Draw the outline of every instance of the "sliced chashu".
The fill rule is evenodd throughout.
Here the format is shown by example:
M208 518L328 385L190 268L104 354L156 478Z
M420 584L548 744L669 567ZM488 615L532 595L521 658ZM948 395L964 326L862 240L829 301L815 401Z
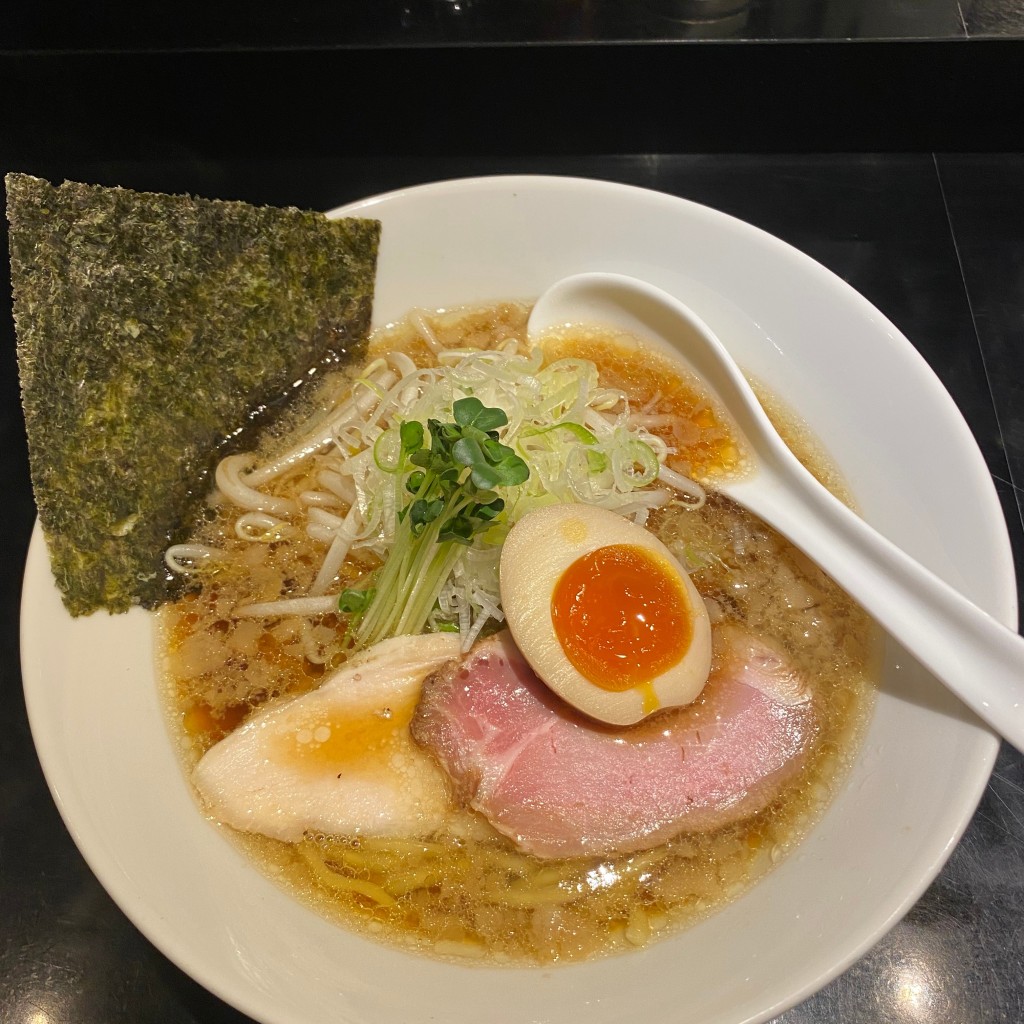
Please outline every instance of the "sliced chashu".
M439 829L452 808L448 778L433 758L410 739L409 726L426 676L460 653L457 634L438 633L388 639L356 655L315 691L279 701L255 712L242 726L213 746L201 759L191 776L211 817L239 829L294 843L308 833L338 836L425 837Z
M535 675L506 632L479 643L464 660L445 667L428 680L412 728L413 737L436 755L456 784L456 793L522 849L545 858L629 852L650 847L682 832L714 829L756 813L772 801L803 764L815 729L815 708L805 685L781 652L736 627L715 628L715 667L701 696L693 705L661 713L634 727L605 727L579 714L554 696Z

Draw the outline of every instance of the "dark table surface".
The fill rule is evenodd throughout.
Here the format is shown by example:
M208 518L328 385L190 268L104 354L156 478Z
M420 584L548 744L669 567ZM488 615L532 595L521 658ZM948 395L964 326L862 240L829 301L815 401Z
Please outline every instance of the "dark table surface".
M1019 36L1024 20L1019 0L757 0L508 0L349 0L342 4L313 0L293 0L284 11L280 5L224 0L216 4L185 0L158 12L133 0L110 0L98 5L72 5L56 0L38 0L34 4L11 5L0 47L25 51L148 52L191 49L214 50L391 47L409 48L490 43L595 43L652 40L822 40L971 39Z
M833 0L814 5L772 0L502 0L351 0L346 4L294 3L273 17L256 5L182 3L156 16L126 2L76 7L43 2L6 8L0 19L0 171L320 209L404 185L496 172L581 175L649 187L709 205L764 228L820 261L872 301L917 347L948 388L974 433L1001 496L1021 582L1024 571L1024 103L1024 8L1019 0ZM0 1023L5 1024L241 1024L246 1018L203 991L140 935L93 878L58 816L34 753L21 690L17 620L22 568L34 515L18 394L9 288L0 291L0 489L7 501L0 561L0 884ZM908 915L862 959L814 997L777 1018L785 1024L1022 1024L1024 1008L1024 757L1004 744L975 818L939 876Z

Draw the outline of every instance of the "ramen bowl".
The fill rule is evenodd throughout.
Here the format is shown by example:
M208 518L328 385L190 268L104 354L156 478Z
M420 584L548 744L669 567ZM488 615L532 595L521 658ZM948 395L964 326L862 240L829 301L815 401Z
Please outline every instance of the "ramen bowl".
M799 846L752 889L703 922L633 953L574 965L528 968L446 963L368 941L322 919L257 870L197 809L169 737L158 691L153 620L145 611L71 619L62 608L37 527L27 562L22 619L24 681L33 734L48 782L68 829L101 882L144 935L203 986L263 1024L540 1024L615 1024L639 1015L649 1024L748 1024L768 1020L821 987L868 949L905 913L940 869L967 824L987 781L998 746L997 739L894 643L886 644L878 697L858 757L835 801ZM373 197L333 212L380 218L383 226L374 319L380 326L411 310L534 297L559 278L586 271L618 272L646 280L685 301L717 333L746 371L801 417L844 476L866 520L1008 625L1015 622L1015 591L1006 529L992 483L973 438L954 404L915 349L879 311L827 270L781 241L731 217L674 197L627 186L570 178L496 177L438 183ZM950 477L974 497L969 504L946 500Z

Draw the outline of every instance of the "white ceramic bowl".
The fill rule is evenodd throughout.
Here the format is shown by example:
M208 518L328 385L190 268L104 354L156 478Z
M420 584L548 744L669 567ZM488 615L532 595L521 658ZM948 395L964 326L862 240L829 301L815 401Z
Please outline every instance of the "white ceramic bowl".
M38 529L29 554L23 604L23 667L31 723L41 762L62 815L92 869L128 916L155 945L208 989L265 1024L577 1024L615 1024L638 1018L649 1024L747 1024L768 1019L812 993L865 951L906 911L940 869L980 799L998 747L996 739L911 660L894 648L887 651L882 690L861 756L843 792L800 849L747 895L701 925L638 953L554 970L453 967L372 944L326 923L265 880L199 815L178 768L157 702L151 620L144 612L71 620L62 610ZM845 473L867 519L1005 623L1016 623L1015 588L1004 521L985 465L957 409L916 351L875 308L828 271L782 242L733 218L667 195L590 180L536 177L496 177L440 183L375 197L334 212L376 216L384 223L374 321L389 322L413 306L436 307L501 298L531 298L561 276L594 269L632 274L667 289L692 306L754 375L800 412ZM971 502L949 502L946 483L952 476Z

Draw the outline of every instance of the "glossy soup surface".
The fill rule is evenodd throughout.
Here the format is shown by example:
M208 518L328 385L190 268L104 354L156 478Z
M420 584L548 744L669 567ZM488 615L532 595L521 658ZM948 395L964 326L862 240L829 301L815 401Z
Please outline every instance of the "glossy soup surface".
M810 682L819 726L806 768L766 812L712 834L684 834L649 851L602 858L540 860L519 852L474 811L460 811L442 832L426 840L381 840L312 835L294 845L234 832L256 865L320 912L369 936L433 956L518 964L563 962L632 949L699 919L738 895L788 853L828 804L853 758L872 702L877 638L869 618L791 544L736 506L712 493L700 509L676 507L655 513L647 524L688 568L715 621L732 621L781 645ZM303 535L245 545L233 539L231 514L215 506L198 539L237 551L237 564L205 580L202 589L160 613L167 709L186 772L212 744L238 726L254 707L314 688L345 660L343 615L233 620L230 610L239 604L306 592L320 562L323 546ZM669 466L702 479L743 470L742 446L698 387L675 367L620 339L574 335L559 340L549 356L584 356L599 365L602 383L626 390L633 405L666 424L665 439L678 450ZM426 318L443 346L485 348L510 337L523 338L528 307L512 302L489 309L440 313ZM849 501L836 472L791 417L761 397L797 455L840 497ZM373 338L374 351L401 348L422 364L432 357L412 326L399 325ZM281 478L274 493L297 494L308 487L313 467ZM341 571L341 586L353 585L370 573L375 565L350 559Z

